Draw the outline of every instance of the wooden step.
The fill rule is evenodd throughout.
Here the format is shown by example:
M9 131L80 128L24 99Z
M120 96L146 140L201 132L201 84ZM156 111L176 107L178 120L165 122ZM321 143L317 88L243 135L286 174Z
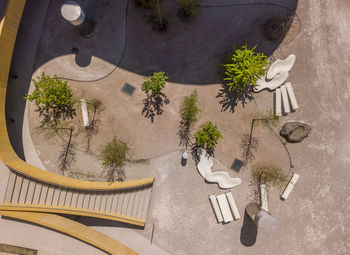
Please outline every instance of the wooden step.
M11 203L13 193L14 189L14 187L16 180L16 174L14 172L10 171L7 187L6 194L5 193L4 203Z
M146 220L146 218L147 214L150 201L151 194L152 188L150 185L146 190L145 197L144 201L145 200L143 208L143 210L141 218L142 220Z
M11 203L18 203L20 194L21 192L23 180L23 177L22 176L17 174L12 196Z
M49 190L48 184L47 186L46 184L42 186L41 193L39 200L39 204L41 205L45 205L46 203L46 201L48 193L48 188Z
M32 204L33 200L34 193L35 191L36 181L31 179L30 178L28 190L27 191L25 204Z
M19 198L19 203L21 204L25 204L26 200L26 197L28 192L29 184L30 180L28 178L24 178L22 184L21 192Z

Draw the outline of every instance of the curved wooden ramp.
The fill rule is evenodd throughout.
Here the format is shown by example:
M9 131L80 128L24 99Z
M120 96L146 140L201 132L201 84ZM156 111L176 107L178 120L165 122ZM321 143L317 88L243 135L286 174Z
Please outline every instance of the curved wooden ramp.
M96 190L86 190L69 188L51 184L33 179L33 178L11 171L3 204L0 204L0 210L23 211L32 211L70 214L100 218L123 222L144 227L152 189L153 177L141 185L135 186L126 189L104 190L106 191Z
M76 238L94 246L110 254L121 255L135 255L139 253L137 253L123 244L108 236L91 228L77 222L68 219L58 215L52 214L29 212L24 212L6 211L0 210L0 214L4 216L18 219L33 223L53 229Z

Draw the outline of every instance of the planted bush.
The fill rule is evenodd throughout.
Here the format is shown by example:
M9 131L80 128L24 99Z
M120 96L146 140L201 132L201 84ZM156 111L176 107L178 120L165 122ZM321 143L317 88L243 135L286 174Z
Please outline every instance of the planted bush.
M262 76L266 74L268 61L266 56L262 53L255 52L257 45L250 49L245 45L241 47L236 49L232 52L228 53L226 63L222 64L225 70L225 76L224 81L227 86L229 86L229 92L233 89L238 90L236 91L241 92L250 86L256 85L256 80Z
M130 151L126 143L114 137L112 141L108 142L102 149L100 154L100 158L102 161L102 165L105 170L105 175L108 181L112 182L116 180L119 181L125 181L125 173L124 168L127 157Z
M165 74L164 72L154 72L152 76L148 76L142 85L142 91L144 91L147 95L150 91L151 93L152 94L160 94L163 88L165 87L166 81L168 78Z
M77 114L73 106L73 97L72 92L66 83L61 80L56 76L52 78L42 73L40 77L39 76L32 80L35 87L34 91L30 94L26 94L25 99L35 103L40 116L44 116L41 125L42 126L57 126L61 120L71 119Z
M184 145L187 148L190 143L191 134L190 133L193 125L197 120L197 116L200 111L200 110L197 104L198 104L198 97L197 90L194 90L191 94L191 95L185 97L181 105L180 110L181 120L178 134L180 139L180 145Z
M212 154L218 142L222 137L222 136L216 125L215 125L210 122L208 124L204 126L201 130L197 131L195 135L194 135L196 143L196 145L204 149L206 149L209 154Z

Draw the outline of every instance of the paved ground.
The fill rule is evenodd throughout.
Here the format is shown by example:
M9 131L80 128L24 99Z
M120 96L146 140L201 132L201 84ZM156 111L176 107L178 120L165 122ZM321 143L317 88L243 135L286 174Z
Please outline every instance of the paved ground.
M349 122L347 111L349 107L349 80L346 75L350 65L349 35L350 3L345 0L334 1L300 0L298 4L297 13L301 21L301 31L291 43L282 45L274 51L274 57L284 57L291 53L296 54L297 60L289 79L293 85L301 109L283 118L283 122L289 120L301 120L310 124L313 129L309 137L303 143L288 145L295 168L293 170L301 175L300 181L289 199L283 202L278 199L280 193L276 190L269 191L269 206L279 225L277 232L271 236L256 233L243 216L244 207L250 201L256 199L248 182L249 168L240 173L243 178L243 184L232 190L242 216L242 220L225 225L217 225L207 197L212 193L222 193L215 184L208 184L200 177L191 161L186 168L179 165L180 153L172 150L176 137L178 107L183 95L192 91L194 87L183 84L173 83L165 92L173 96L163 115L152 125L149 121L142 119L135 125L129 114L140 114L138 102L134 113L130 112L130 106L141 100L142 94L137 90L134 95L135 102L119 92L116 96L118 103L106 102L107 116L112 116L117 104L122 110L116 110L117 117L108 122L116 126L117 134L128 138L127 127L133 127L135 132L130 138L136 137L135 148L140 148L140 156L154 158L145 163L147 167L155 169L156 177L146 229L137 231L149 239L154 225L154 243L173 254L337 254L350 254L349 235L349 178ZM240 137L249 131L249 122L253 113L272 106L272 94L264 92L256 96L256 101L248 104L244 110L239 105L234 112L220 112L221 108L215 93L220 89L219 85L201 87L199 92L202 111L199 125L209 120L216 119L223 132L225 142L220 143L216 155L220 168L230 166L234 157L240 155ZM142 83L142 76L132 73L141 68L140 73L147 72L148 65L144 70L135 59L147 59L154 55L132 50L137 45L131 44L125 55L125 60L135 64L135 69L124 61L124 66L128 71L118 69L109 77L93 86L85 86L85 93L103 97L109 93L107 88L113 86L111 90L119 91L126 80L137 87ZM260 142L256 157L256 161L266 158L287 170L289 162L283 148L268 130L259 125L256 134ZM148 137L135 136L137 129L152 132ZM163 138L159 131L152 134L153 130L170 130ZM171 141L170 145L160 146L158 141ZM194 68L193 72L200 77L199 68ZM73 83L76 90L84 84ZM256 7L252 7L248 12L261 8L260 4ZM202 14L210 15L210 11L206 9ZM119 124L119 119L124 119L126 123ZM135 44L141 39L135 35ZM184 73L183 78L189 78L188 74ZM229 12L226 6L224 13ZM171 69L171 61L167 65ZM134 15L130 9L130 15Z

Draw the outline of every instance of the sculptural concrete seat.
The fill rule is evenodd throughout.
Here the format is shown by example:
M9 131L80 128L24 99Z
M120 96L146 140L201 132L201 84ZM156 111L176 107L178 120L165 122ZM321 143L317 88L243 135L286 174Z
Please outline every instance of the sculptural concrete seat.
M279 59L274 62L267 71L266 78L270 80L280 73L287 72L289 72L295 63L296 57L294 54L290 54L286 59L282 60Z
M256 84L253 88L254 92L259 92L264 89L274 90L275 89L281 86L287 79L289 75L289 73L287 72L281 72L283 73L278 73L272 80L268 81L267 81L265 76L258 80L257 80Z
M201 152L200 159L197 165L198 172L200 173L203 178L209 182L215 183L214 182L218 183L219 187L223 189L227 189L232 188L240 184L242 179L238 178L233 178L228 175L228 173L221 171L212 172L211 169L213 165L213 161L211 157L208 155L206 151L202 149Z

